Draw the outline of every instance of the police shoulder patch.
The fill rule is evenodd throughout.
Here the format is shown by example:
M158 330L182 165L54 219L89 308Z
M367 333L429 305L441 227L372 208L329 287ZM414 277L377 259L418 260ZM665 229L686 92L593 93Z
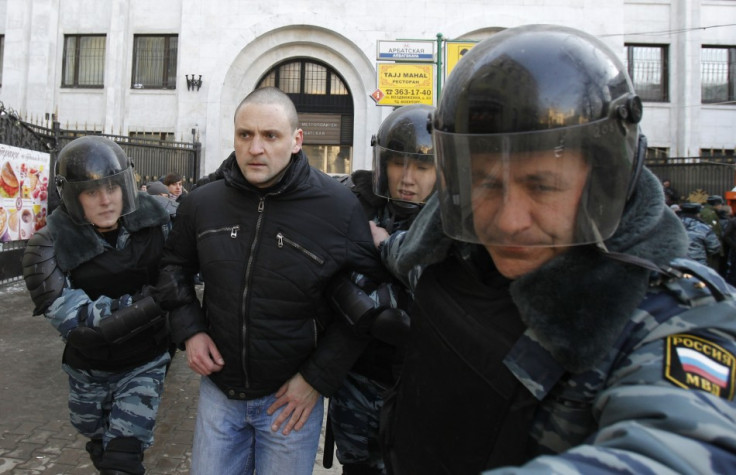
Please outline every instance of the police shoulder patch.
M688 389L695 389L705 391L722 398L729 400L734 399L736 364L736 359L733 354L717 344L702 337L689 334L675 334L667 337L665 345L664 377L676 385Z

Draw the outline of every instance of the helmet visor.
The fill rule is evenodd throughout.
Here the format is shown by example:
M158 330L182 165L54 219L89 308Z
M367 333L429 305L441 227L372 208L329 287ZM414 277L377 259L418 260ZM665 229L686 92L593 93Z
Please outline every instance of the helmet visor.
M569 246L603 241L612 235L617 227L625 204L633 154L621 137L626 134L614 120L606 119L585 125L511 134L456 134L434 130L435 150L440 171L439 191L444 232L456 239L488 245L513 246Z
M424 204L435 189L437 178L434 156L430 154L423 154L402 152L385 148L379 145L374 145L373 179L373 190L376 195L393 200L416 204Z
M79 197L84 193L90 196L105 196L111 201L109 208L117 213L120 209L118 218L131 213L137 209L135 177L131 166L121 172L95 180L69 182L62 179L61 190L61 196L68 213L76 224L89 224L90 220Z

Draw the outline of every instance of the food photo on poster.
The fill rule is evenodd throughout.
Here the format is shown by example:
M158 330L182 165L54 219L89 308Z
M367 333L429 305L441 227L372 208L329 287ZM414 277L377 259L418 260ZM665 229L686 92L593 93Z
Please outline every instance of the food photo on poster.
M49 178L50 155L46 153L0 144L0 241L4 242L29 239L35 232L46 224Z

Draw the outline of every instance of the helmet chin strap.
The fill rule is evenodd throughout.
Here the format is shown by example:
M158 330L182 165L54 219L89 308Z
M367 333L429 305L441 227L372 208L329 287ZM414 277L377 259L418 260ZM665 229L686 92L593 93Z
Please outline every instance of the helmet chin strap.
M389 211L390 218L388 223L386 223L388 229L393 229L394 223L403 221L416 215L420 211L423 206L423 203L413 203L392 199L388 199L387 207Z
M663 266L658 265L647 259L633 255L608 250L596 226L593 222L594 233L596 234L596 239L595 246L601 253L609 258L623 263L640 267L656 273L665 275L669 277L673 277L678 278L682 277L682 273L676 269L667 265Z

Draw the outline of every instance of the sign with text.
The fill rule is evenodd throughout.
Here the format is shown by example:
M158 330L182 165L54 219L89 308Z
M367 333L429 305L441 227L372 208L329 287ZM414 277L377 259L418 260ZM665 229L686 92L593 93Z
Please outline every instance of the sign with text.
M433 105L433 92L434 64L420 64L378 63L378 88L384 96L376 103L381 106L400 106L420 103L429 105Z
M341 114L335 114L299 113L298 117L300 122L299 127L303 130L304 136L304 144L311 145L315 144L322 145L339 145L341 132Z
M426 40L420 41L379 41L377 49L377 60L382 61L417 61L430 62L435 60L435 42Z
M447 41L445 44L445 76L449 76L451 72L459 60L471 49L478 43L476 42Z

